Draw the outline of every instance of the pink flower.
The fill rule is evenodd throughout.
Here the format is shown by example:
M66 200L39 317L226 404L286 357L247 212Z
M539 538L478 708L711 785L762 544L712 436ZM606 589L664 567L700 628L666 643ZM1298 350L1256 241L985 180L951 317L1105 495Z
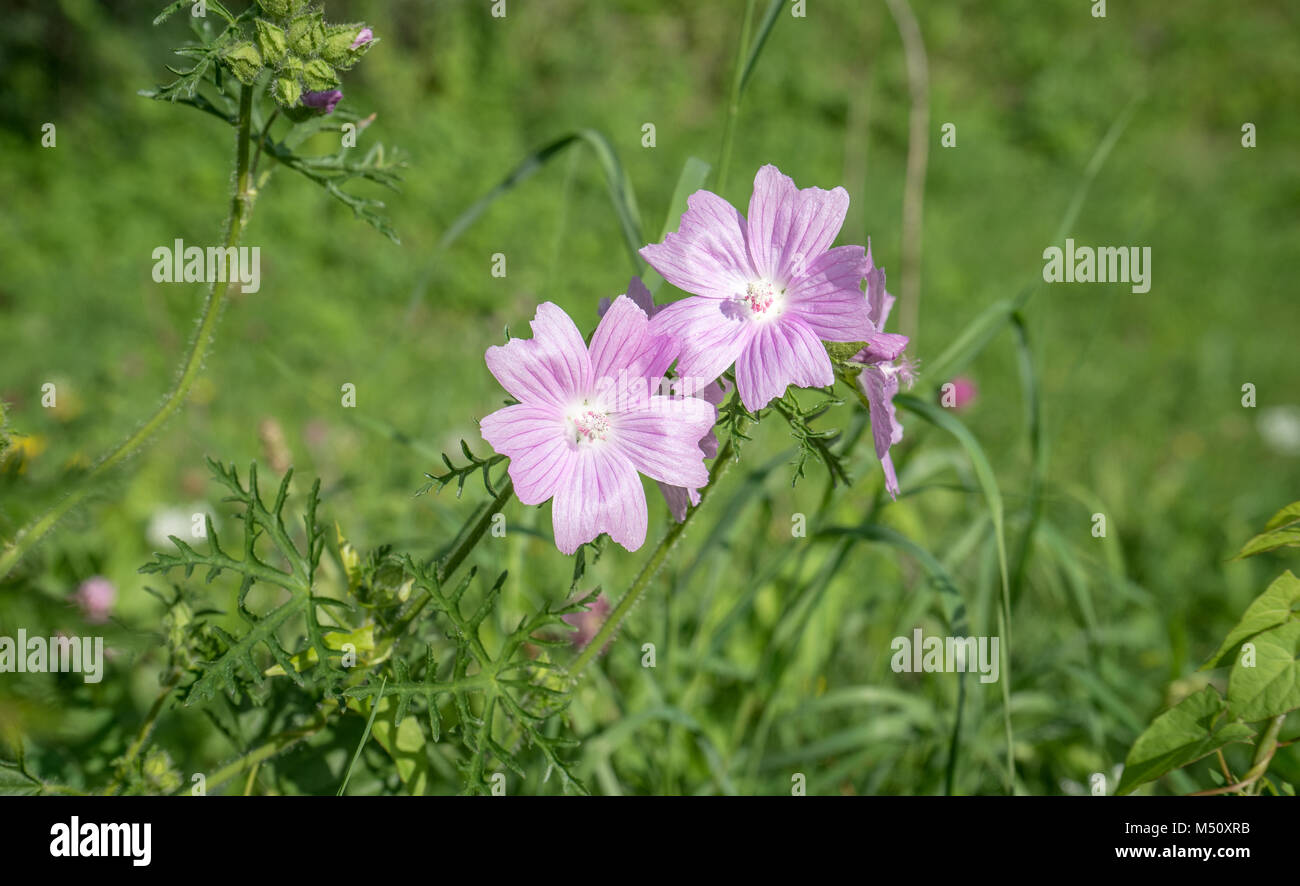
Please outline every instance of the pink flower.
M648 318L630 297L622 296L615 301L594 332L589 349L571 318L553 303L540 304L531 325L534 337L487 349L487 368L519 403L494 412L479 423L482 436L498 452L510 458L509 472L521 502L532 506L553 499L552 516L556 546L567 555L604 532L628 550L637 550L645 541L648 519L645 495L637 471L660 482L693 489L705 485L708 477L699 443L715 422L715 408L703 399L655 394L680 345L674 338L652 333Z
M698 380L679 379L674 385L674 392L684 396L697 396L716 407L720 406L732 387L727 379L716 379L704 384L698 384ZM701 499L698 487L690 489L658 482L658 485L672 515L677 522L683 522L689 507L698 505ZM654 305L653 296L638 276L630 279L626 295L652 319L665 305ZM711 428L698 442L705 458L716 458L719 446L715 431ZM609 298L602 298L598 307L598 315L603 318L611 304Z
M875 450L886 476L886 488L895 500L900 489L889 452L891 445L902 441L903 428L897 417L893 399L900 389L900 381L910 386L916 377L914 364L901 355L909 340L902 335L877 332L867 337L867 346L852 358L854 362L864 364L858 380L868 400ZM867 299L872 327L882 331L895 299L885 291L885 273L872 262L868 250Z
M349 48L354 50L373 41L373 31L368 27L364 27L359 32Z
M569 640L573 647L578 650L585 648L594 638L606 620L612 608L607 598L602 593L592 603L588 610L562 616L563 621L577 629L570 634ZM602 655L608 647L607 643L601 651Z
M84 581L71 597L81 611L84 618L90 623L101 624L107 622L116 598L116 590L112 582L102 576L95 576Z
M964 376L959 376L952 380L950 389L945 386L942 404L960 411L973 404L978 394L978 387L974 380Z
M850 201L846 190L797 189L793 181L769 164L757 172L747 220L720 197L703 189L692 194L678 231L667 236L663 243L644 247L640 254L673 285L695 295L664 307L653 320L653 331L683 339L677 371L686 377L717 379L733 362L741 400L751 412L765 406L792 385L821 388L834 382L833 366L820 341L861 342L872 328L859 284L870 266L862 246L830 247L842 225Z
M318 110L322 110L327 114L332 114L335 108L343 97L343 93L337 89L325 91L308 91L303 93L301 100L304 106Z

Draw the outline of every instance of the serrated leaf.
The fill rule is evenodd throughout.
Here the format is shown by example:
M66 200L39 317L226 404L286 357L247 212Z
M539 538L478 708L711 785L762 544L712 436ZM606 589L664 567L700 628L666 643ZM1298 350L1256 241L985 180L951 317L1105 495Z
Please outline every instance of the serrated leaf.
M1135 742L1126 759L1124 771L1116 794L1130 793L1135 787L1158 778L1171 771L1184 767L1230 743L1248 740L1254 733L1246 724L1238 722L1218 723L1227 708L1225 701L1214 688L1206 686L1202 691L1189 696L1157 717Z
M1291 620L1284 624L1258 634L1250 640L1255 649L1253 666L1248 666L1238 657L1229 678L1228 702L1232 715L1248 722L1272 718L1300 707L1300 664L1296 661L1300 653L1300 620Z
M1296 608L1300 601L1300 581L1288 570L1276 579L1267 589L1248 606L1239 622L1229 633L1223 643L1213 656L1202 666L1201 670L1222 666L1226 658L1245 641L1257 633L1282 624L1297 616Z

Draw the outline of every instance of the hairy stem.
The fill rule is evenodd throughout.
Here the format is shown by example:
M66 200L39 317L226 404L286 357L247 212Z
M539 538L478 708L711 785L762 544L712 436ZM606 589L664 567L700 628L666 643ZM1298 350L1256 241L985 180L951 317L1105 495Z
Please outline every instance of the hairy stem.
M185 401L200 372L214 336L230 282L224 279L213 283L200 315L197 330L192 339L173 388L156 412L123 442L99 461L80 481L74 489L39 519L20 530L0 555L0 579L8 574L63 517L85 499L98 480L120 464L141 447ZM253 208L250 193L250 128L253 88L244 85L241 92L237 129L235 183L225 241L226 248L237 247Z
M711 469L708 484L700 490L701 500L697 506L688 509L684 520L670 528L645 564L629 589L592 639L574 660L568 670L571 678L576 681L586 667L611 638L652 580L684 533L690 522L701 509L720 479L725 475L735 460L733 456L733 438L729 438L718 454Z

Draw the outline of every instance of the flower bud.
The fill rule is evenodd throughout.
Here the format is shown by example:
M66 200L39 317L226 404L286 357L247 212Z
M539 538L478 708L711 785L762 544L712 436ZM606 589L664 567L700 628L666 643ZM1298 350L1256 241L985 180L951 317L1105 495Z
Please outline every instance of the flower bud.
M283 18L296 14L307 5L308 0L257 0L258 4L268 14L274 17Z
M332 114L336 106L343 97L343 93L337 89L322 91L310 91L303 94L302 99L304 106L318 110L322 110L327 114Z
M258 18L255 23L257 34L257 43L263 58L267 64L278 65L284 58L287 52L287 38L284 30L278 26L263 19Z
M374 41L373 33L370 28L357 24L328 26L325 43L320 54L333 66L345 70L353 66L369 48Z
M245 85L252 85L256 80L262 69L262 59L256 47L250 42L244 42L235 45L221 56L236 78Z
M318 58L307 62L303 72L303 81L308 91L318 92L336 89L340 84L339 78L333 68L323 59Z
M272 86L272 92L277 103L284 107L292 107L296 105L301 97L302 91L299 79L295 76L286 76L282 75L275 79Z
M324 46L326 34L322 13L315 12L297 17L290 23L288 33L288 42L293 51L300 56L307 57L319 53Z

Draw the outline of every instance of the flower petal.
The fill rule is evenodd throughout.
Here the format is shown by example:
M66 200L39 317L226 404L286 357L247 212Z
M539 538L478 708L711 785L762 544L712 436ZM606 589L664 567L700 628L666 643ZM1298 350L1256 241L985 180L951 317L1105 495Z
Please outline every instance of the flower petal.
M557 487L565 478L574 458L573 448L566 439L562 414L550 406L519 404L498 410L479 421L481 435L497 452L510 458L509 473L520 501L527 505L541 504L554 495Z
M849 203L848 193L841 186L829 191L818 188L797 189L792 179L782 174L775 166L766 165L757 172L749 205L747 238L750 257L759 277L778 283L787 283L827 251L842 227Z
M908 337L900 334L877 332L872 332L865 336L866 346L853 357L853 361L861 363L889 363L901 356L909 342Z
M622 411L643 405L645 398L657 389L680 346L677 337L652 333L649 320L643 310L629 297L625 295L616 300L600 322L592 337L590 355L593 377L598 387L613 388L618 397L630 396L632 402L628 404L620 400L616 408Z
M858 379L868 399L871 425L876 454L886 472L887 487L895 498L898 491L897 482L889 456L890 445L902 441L903 428L897 417L892 398L899 392L899 381L897 373L883 370L878 366L867 366Z
M704 454L700 447L701 438L710 432L716 420L716 408L702 398L656 396L651 398L646 408L636 412L616 415L612 440L618 449L642 473L657 481L687 488L700 488L708 482L708 472L703 463Z
M694 379L694 390L701 390L707 382L718 378L737 358L755 333L755 326L744 316L743 311L735 302L699 297L691 297L664 306L651 322L651 331L656 334L672 336L680 340L681 348L677 368L678 377Z
M790 383L802 387L824 387L834 383L834 374L830 359L817 336L799 317L784 318L759 326L757 333L736 362L736 379L742 402L751 412L764 407L773 399L782 396Z
M799 316L823 341L842 342L862 341L867 332L874 329L867 300L859 286L869 267L863 248L859 246L842 246L827 251L812 261L804 275L793 281L787 293L787 312Z
M557 547L563 553L572 555L582 543L591 541L604 532L629 551L635 551L644 543L648 526L648 511L643 487L632 462L609 446L580 446L569 474L557 490L552 507L553 530Z
M576 326L566 313L556 305L548 302L540 305L531 324L534 336L531 340L511 339L506 345L489 347L484 358L489 369L511 396L523 402L545 402L562 407L589 388L591 374L586 345Z
M630 298L646 313L647 317L653 317L660 307L654 304L653 296L638 276L633 276L630 280L625 294ZM607 297L601 299L598 305L598 317L603 318L611 306L611 300Z
M867 259L870 266L866 274L867 286L867 299L870 309L871 320L877 330L883 330L891 309L895 301L894 297L888 294L885 288L885 273L883 269L876 266L872 260L869 243L867 254Z
M716 194L701 190L691 195L677 232L668 234L662 243L649 245L640 250L640 255L671 284L687 292L708 298L731 299L743 292L754 276L745 242L745 221L737 210Z
M698 489L689 489L662 483L657 483L664 498L670 513L676 522L684 522L689 507L698 505L701 499Z

